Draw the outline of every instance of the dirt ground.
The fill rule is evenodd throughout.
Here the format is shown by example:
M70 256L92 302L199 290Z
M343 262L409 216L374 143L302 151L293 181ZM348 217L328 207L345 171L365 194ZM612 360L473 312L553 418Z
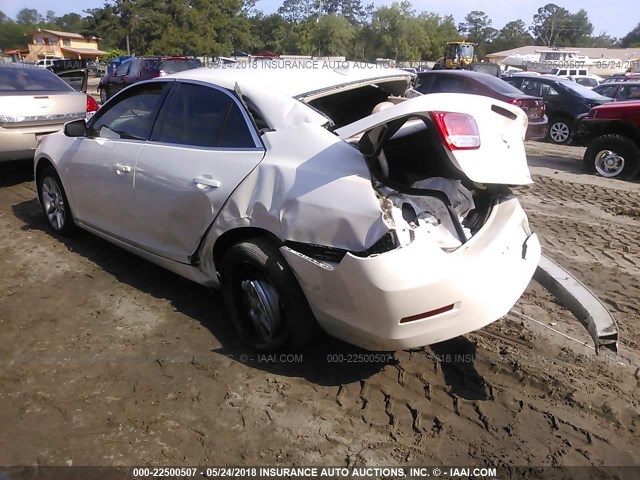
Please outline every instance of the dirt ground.
M510 315L478 332L424 349L367 357L367 352L323 336L299 357L261 357L242 348L226 319L219 294L179 278L87 233L67 241L48 232L37 202L29 164L0 164L0 359L0 465L445 465L640 465L640 393L638 389L640 366L640 185L582 175L578 162L584 149L528 142L527 147L536 184L517 190L548 255L570 269L608 304L620 325L620 356L596 355L585 329L539 286L533 282Z

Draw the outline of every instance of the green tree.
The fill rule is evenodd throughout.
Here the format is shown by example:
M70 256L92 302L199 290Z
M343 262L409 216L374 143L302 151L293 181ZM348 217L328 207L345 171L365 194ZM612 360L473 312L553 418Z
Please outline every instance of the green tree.
M554 46L562 44L562 36L569 21L569 11L554 4L548 4L543 7L540 7L534 16L531 30L537 45Z
M319 19L317 27L315 31L315 43L317 46L319 56L335 56L340 55L347 56L351 46L355 33L354 28L347 19L333 15L324 15Z
M382 57L397 60L416 60L421 58L431 45L427 33L422 27L420 19L416 17L409 1L404 0L399 2L394 2L389 6L383 6L374 11L370 29L366 36L369 42L365 51L365 57L370 58Z
M17 13L16 19L16 23L23 25L37 25L43 23L44 18L36 9L32 9L24 8Z
M533 44L534 40L530 33L528 31L526 24L521 20L516 20L507 23L498 33L491 46L491 51L502 51L520 47Z
M640 47L640 22L638 25L626 35L621 39L620 43L623 48L634 47Z
M479 45L476 55L480 58L486 54L491 44L498 35L499 31L491 26L492 22L484 11L471 11L465 18L465 22L459 24L458 29L466 40L478 43Z
M76 13L68 13L60 17L55 17L54 21L52 25L61 30L75 33L79 33L86 28L86 20L80 15Z
M284 0L283 5L279 8L277 13L289 22L296 23L303 23L310 19L317 19L320 13L320 0Z
M590 46L592 40L593 26L590 22L586 10L581 9L577 12L569 15L566 26L562 35L563 43L566 46Z
M617 46L618 42L617 38L607 35L606 32L601 32L599 35L590 37L590 47L603 48L614 48Z

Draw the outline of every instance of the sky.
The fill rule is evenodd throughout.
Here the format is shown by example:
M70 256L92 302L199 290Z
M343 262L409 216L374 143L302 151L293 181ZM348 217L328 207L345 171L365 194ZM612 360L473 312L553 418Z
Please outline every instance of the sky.
M554 3L574 13L581 8L585 9L594 28L594 35L604 32L613 37L623 37L640 22L640 11L637 7L637 0L515 0L411 0L416 12L427 11L443 15L453 15L456 24L462 22L466 14L473 10L484 11L493 21L492 26L499 29L511 20L522 19L528 26L531 22L538 8L548 3ZM81 13L85 9L104 6L105 0L66 0L62 2L53 2L49 0L0 0L0 11L13 18L23 8L34 8L44 15L47 10L54 10L58 16L70 12ZM266 13L274 13L282 3L282 0L258 0L256 8ZM392 4L391 0L373 0L376 6ZM364 5L371 0L363 0Z

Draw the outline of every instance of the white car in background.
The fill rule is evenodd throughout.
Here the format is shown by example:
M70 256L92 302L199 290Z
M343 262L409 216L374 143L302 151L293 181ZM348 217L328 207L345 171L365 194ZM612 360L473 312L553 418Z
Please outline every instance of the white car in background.
M203 68L134 84L108 101L86 125L82 120L67 124L63 133L44 137L35 155L35 175L39 198L50 227L65 235L78 226L205 286L222 287L226 311L243 341L254 350L267 351L282 347L300 347L316 333L318 325L331 335L371 350L405 349L439 342L483 327L506 314L522 294L537 267L541 248L516 197L507 186L531 184L523 141L528 122L525 113L513 105L476 95L438 94L406 98L412 75L404 71L352 64L335 68L280 68L273 60L262 65L220 69Z

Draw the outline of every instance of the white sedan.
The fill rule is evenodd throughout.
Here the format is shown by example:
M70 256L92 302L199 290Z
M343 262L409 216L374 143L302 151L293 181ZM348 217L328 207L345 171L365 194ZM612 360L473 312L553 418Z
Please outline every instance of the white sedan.
M202 68L132 85L108 101L91 120L70 122L61 133L44 137L35 154L35 175L39 199L52 230L64 235L80 227L200 284L222 288L225 307L241 339L257 351L303 346L321 328L332 335L370 350L406 349L439 342L481 328L508 313L531 279L540 257L540 244L510 186L531 183L523 142L528 118L520 108L486 97L456 94L437 94L408 98L411 75L405 71L352 64L335 67L285 68L275 62L220 69Z

